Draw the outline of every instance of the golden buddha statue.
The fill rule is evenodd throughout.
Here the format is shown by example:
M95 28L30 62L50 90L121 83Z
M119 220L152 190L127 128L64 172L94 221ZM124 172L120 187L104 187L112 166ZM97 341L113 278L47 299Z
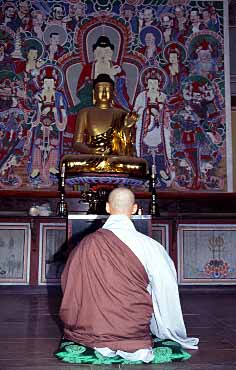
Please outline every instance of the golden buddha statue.
M132 175L134 177L145 177L147 173L147 163L144 159L136 157L132 137L133 128L138 118L136 113L126 111L112 106L113 99L114 83L110 76L105 74L100 74L94 81L93 87L94 99L94 106L81 109L78 113L74 137L74 149L80 154L65 155L61 161L61 167L64 163L66 177L71 176L100 173Z

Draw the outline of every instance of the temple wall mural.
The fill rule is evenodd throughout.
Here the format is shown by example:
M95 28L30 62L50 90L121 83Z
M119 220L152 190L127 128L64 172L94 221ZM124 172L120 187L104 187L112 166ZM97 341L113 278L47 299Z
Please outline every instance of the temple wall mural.
M80 109L93 104L92 83L99 73L108 73L115 83L114 105L138 113L139 117L134 132L134 143L137 155L147 160L151 169L154 164L157 177L157 187L164 190L183 191L189 190L222 191L231 190L232 176L231 166L230 119L226 109L229 105L229 80L226 62L225 28L227 22L223 1L150 0L116 0L58 1L21 0L0 2L0 189L52 189L57 187L59 162L62 155L73 153L73 135L77 113Z

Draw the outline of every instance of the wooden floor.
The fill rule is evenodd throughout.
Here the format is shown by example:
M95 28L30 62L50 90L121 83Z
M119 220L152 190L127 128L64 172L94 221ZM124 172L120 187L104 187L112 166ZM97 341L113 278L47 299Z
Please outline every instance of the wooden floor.
M4 287L0 287L0 370L85 370L104 369L109 370L120 366L107 366L73 365L62 363L53 357L53 353L56 349L61 335L58 317L58 310L60 302L60 293L56 288L47 290ZM192 358L186 362L155 365L135 365L136 369L179 370L236 370L236 286L230 290L221 288L220 290L207 290L203 292L193 288L191 290L185 289L181 294L181 298L185 321L189 335L200 337L200 346L198 351L192 351ZM124 365L122 369L130 368L130 366Z

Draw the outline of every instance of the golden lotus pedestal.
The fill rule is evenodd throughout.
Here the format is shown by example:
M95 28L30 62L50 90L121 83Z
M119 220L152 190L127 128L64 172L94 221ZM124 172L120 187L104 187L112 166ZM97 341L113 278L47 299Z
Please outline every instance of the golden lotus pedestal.
M105 206L108 194L108 188L113 188L120 185L135 187L143 185L147 180L148 166L147 161L141 158L124 156L114 156L82 154L66 155L61 159L60 168L60 181L59 185L60 195L60 200L58 204L58 216L67 217L68 211L67 204L65 200L65 185L73 186L78 185L86 186L89 190L81 192L81 197L83 201L88 203L88 208L87 213L98 214L105 214Z
M85 154L76 154L74 155L66 155L62 158L60 168L61 166L61 172L64 172L65 184L69 185L86 184L94 185L97 184L116 185L133 186L138 186L143 184L147 180L148 166L147 161L141 158L124 156L117 156Z

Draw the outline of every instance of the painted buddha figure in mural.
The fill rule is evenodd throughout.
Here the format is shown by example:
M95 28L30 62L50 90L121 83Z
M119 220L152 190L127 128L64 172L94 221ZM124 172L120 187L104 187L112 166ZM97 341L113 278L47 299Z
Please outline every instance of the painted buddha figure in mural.
M135 154L135 148L132 139L134 127L137 120L137 113L128 112L123 109L114 107L112 103L113 99L114 83L110 76L105 74L100 74L94 81L93 85L94 101L94 105L80 110L77 117L76 126L74 136L74 149L80 154L67 155L62 158L62 163L66 163L67 173L94 172L131 173L145 176L147 171L147 162L141 158L137 158Z
M126 75L121 65L117 64L118 63L112 59L115 58L114 53L115 46L112 43L108 37L103 35L98 37L97 41L92 45L93 55L93 61L89 63L84 65L80 74L77 86L77 93L79 100L79 104L76 106L74 111L77 112L82 108L94 105L92 104L92 85L93 81L97 78L99 74L108 74L115 84L114 105L118 107L122 108L126 110L131 110L131 106L130 104L129 97L126 86Z

